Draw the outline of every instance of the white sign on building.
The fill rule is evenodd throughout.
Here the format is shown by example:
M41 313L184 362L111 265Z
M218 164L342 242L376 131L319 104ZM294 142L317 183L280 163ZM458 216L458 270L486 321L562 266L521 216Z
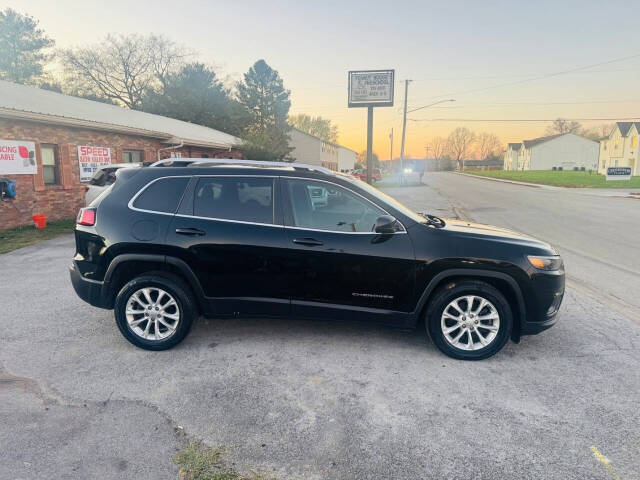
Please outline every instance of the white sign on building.
M111 164L110 148L106 147L82 146L78 146L78 157L80 173L80 181L85 182L90 180L95 172L99 167Z
M35 143L30 141L10 140L0 140L0 174L37 174L37 164L35 150Z
M354 107L385 106L393 106L394 94L394 70L371 70L369 71L349 71L348 84L348 107Z

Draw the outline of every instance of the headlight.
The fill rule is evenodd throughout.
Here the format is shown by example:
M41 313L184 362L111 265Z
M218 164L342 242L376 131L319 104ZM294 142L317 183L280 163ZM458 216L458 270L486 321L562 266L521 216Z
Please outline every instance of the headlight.
M542 270L551 271L555 271L560 270L563 266L563 262L560 256L528 256L527 258L532 266L538 269Z

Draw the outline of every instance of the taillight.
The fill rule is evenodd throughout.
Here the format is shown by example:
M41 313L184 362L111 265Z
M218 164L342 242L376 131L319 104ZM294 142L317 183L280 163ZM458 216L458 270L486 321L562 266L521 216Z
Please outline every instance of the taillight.
M90 226L95 225L96 215L96 210L93 208L81 208L78 214L77 219L77 224L81 225Z

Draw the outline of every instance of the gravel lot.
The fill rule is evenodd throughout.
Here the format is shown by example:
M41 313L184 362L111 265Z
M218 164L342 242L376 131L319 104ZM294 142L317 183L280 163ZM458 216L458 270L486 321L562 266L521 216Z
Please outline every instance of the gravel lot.
M281 479L379 479L383 478L582 479L640 478L640 325L630 309L611 309L605 298L569 286L557 327L537 336L524 338L519 345L509 344L493 359L472 363L452 360L440 354L421 332L406 332L371 326L328 322L240 320L200 321L183 343L172 351L153 353L134 348L119 335L111 312L90 307L77 298L68 280L67 266L73 253L73 238L63 237L0 256L2 314L0 318L0 479L177 478L170 456L189 438L200 439L212 446L227 445L230 459L241 470L256 468L272 472ZM455 205L449 199L458 182L443 176L437 185L403 190L415 207L443 215L471 212L471 201L460 195ZM499 219L520 218L502 202ZM465 178L465 182L481 182L483 191L497 182ZM594 456L592 446L609 459L608 467ZM537 189L509 185L535 197ZM583 277L593 283L597 271ZM557 214L556 229L566 220ZM591 268L583 261L575 271ZM491 202L491 193L484 193L483 202Z

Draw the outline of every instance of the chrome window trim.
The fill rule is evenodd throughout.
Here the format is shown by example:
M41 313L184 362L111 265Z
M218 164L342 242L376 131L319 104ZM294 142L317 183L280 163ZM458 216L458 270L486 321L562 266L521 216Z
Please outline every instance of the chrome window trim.
M327 183L343 189L360 197L377 208L383 211L386 215L390 215L386 210L374 202L349 188L331 181L305 177L285 176L281 176L282 179L290 179L303 180ZM293 226L294 225L285 225L285 228L290 229L313 231L322 232L348 234L353 234L380 235L380 233L374 232L352 232L331 230L317 229ZM407 230L400 220L393 216L402 228L402 231L395 232L392 234L406 234Z
M156 178L144 185L131 199L128 203L128 208L134 211L187 218L252 225L299 230L354 235L380 235L380 233L374 232L354 232L330 230L318 229L275 224L276 223L269 224L229 219L206 217L165 212L137 208L132 205L138 197L151 185L157 181L168 178L192 178L227 177L237 177L272 178L305 180L318 182L327 183L346 190L362 198L366 201L383 211L386 215L390 215L387 211L374 202L349 188L330 181L306 177L271 175L253 175L231 174L200 174L198 175L169 175ZM395 232L391 235L400 234L406 234L407 230L400 220L395 219L402 228L402 231ZM275 200L273 203L273 217L275 220ZM275 193L272 197L275 199Z

